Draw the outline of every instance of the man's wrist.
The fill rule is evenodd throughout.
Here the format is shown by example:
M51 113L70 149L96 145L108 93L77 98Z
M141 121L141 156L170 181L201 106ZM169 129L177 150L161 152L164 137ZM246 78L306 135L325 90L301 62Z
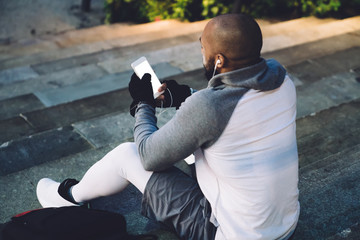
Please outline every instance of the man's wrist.
M198 91L190 87L190 95L191 95L196 92Z
M156 106L153 104L147 101L133 101L130 106L130 112L131 116L135 117L135 115L139 107L141 107L141 105L145 105L150 106L155 109Z
M155 101L150 101L152 102L144 100L140 100L137 105L138 105L138 106L142 104L146 104L151 106L155 108L156 106L156 105Z

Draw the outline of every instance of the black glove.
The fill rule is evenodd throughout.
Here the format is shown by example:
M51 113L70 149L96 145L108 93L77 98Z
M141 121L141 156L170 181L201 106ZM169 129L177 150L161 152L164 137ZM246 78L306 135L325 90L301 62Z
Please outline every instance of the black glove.
M164 102L163 107L176 107L177 110L180 107L181 103L185 101L185 99L191 95L191 91L189 86L185 85L180 85L174 80L166 80L161 83L166 83L167 87L167 91L166 89L164 93L165 98Z
M156 105L153 95L153 91L151 83L151 75L147 73L140 79L134 72L129 83L129 89L128 87L131 96L133 100L130 106L130 113L133 117L135 115L136 107L137 109L137 105L141 100L141 102L145 102L155 107Z

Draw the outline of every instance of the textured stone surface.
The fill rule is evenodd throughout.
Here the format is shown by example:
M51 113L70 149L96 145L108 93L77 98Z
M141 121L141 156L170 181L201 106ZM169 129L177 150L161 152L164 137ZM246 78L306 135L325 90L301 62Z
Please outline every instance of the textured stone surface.
M2 176L53 160L57 159L92 148L92 146L80 135L74 131L72 127L64 127L66 128L57 129L9 142L5 145L3 144L0 148L0 169Z
M38 77L39 76L33 69L28 66L23 66L25 67L20 67L9 69L4 70L0 71L0 86L2 85L6 85L11 83L24 81L27 80Z
M0 145L8 141L16 139L23 136L27 136L32 134L36 132L36 129L27 122L23 117L18 116L4 120L0 120L0 130L1 134L0 135Z
M199 34L192 34L184 36L176 37L165 39L161 39L154 41L150 41L132 46L121 47L113 48L101 51L84 54L76 56L72 56L52 61L45 62L32 65L33 69L40 74L44 74L62 70L91 64L95 64L100 63L105 61L122 57L123 58L132 58L142 54L146 51L153 51L167 47L173 47L177 45L192 42L197 40ZM118 69L117 73L123 71L123 69Z
M36 185L40 179L46 177L54 179L56 181L61 181L66 178L71 178L80 179L85 174L86 170L92 166L97 161L103 157L112 148L106 147L108 148L92 149L88 150L59 159L51 161L31 167L15 173L4 176L0 176L0 186L7 186L0 188L0 222L2 223L9 220L10 217L18 213L33 209L41 208L41 206L37 200L36 193Z
M309 59L303 62L293 66L288 67L289 72L297 77L304 82L312 83L320 80L325 77L329 77L330 76L342 72L346 72L356 68L360 67L360 46L352 48L337 52L330 55L325 56L318 58Z
M359 223L360 207L360 185L356 183L360 182L360 165L359 161L360 155L360 146L359 144L354 147L343 150L339 145L338 149L339 153L332 155L317 162L311 166L300 168L300 184L299 182L301 211L298 228L294 239L326 239L338 233L341 234L346 229ZM356 233L355 236L359 236L359 228ZM358 239L356 238L345 238L348 239Z
M277 50L281 48L291 47L309 42L328 38L334 36L348 33L360 30L360 16L354 16L356 17L345 19L340 21L336 21L325 24L319 24L321 25L314 24L313 26L302 29L298 31L287 31L277 35L268 37L264 42L263 47L263 52L267 52Z
M359 98L360 94L360 83L356 79L358 75L357 73L350 71L340 73L327 77L325 77L317 81L310 83L304 83L297 87L297 114L298 118L320 111L339 104L348 102L355 99Z
M263 57L268 58L274 58L282 64L287 67L298 64L308 59L320 58L321 57L333 54L339 51L343 51L351 48L360 46L360 31L356 31L350 33L338 35L328 38L306 43L291 47L269 52L263 54Z
M88 120L80 122L73 124L74 128L75 128L95 146L98 148L104 146L111 144L119 145L122 142L133 141L133 128L135 121L133 117L127 112L125 113L112 114Z
M304 118L298 119L297 124L297 134L300 163L300 168L332 155L359 144L359 139L360 129L358 128L360 120L360 111L357 110L360 108L360 101L359 99L355 101L322 111L313 116L309 116Z
M38 131L42 131L68 125L80 121L119 111L128 111L131 102L129 94L127 90L117 90L109 93L98 95L68 103L59 105L41 110L23 114L27 119Z
M117 145L123 142L133 141L133 129L135 121L133 117L127 112L119 113L111 114L88 120L87 120L73 124L74 128L91 143L98 148L109 145ZM170 109L157 109L158 128L162 126L174 115L176 110L174 108Z
M51 73L34 78L28 81L17 82L0 87L0 100L35 92L36 91L41 91L47 89L53 89L70 85L85 81L88 81L99 78L107 74L103 69L95 65L89 65Z
M38 203L35 202L36 196L35 189L36 183L30 181L20 172L13 174L9 174L4 177L1 173L0 178L0 222L3 223L9 221L11 217L19 213L33 209L36 209L40 207Z
M42 103L37 97L32 94L25 94L27 95L22 95L17 97L11 98L4 100L0 101L0 120L1 120L17 116L22 113L32 111L46 107Z
M67 86L53 89L49 89L41 91L36 91L35 94L47 107L69 102L80 99L105 93L116 90L123 89L127 89L133 70L128 71L106 75L100 78L81 82L77 83ZM174 67L167 63L160 63L153 66L155 72L160 79L181 73L180 69Z

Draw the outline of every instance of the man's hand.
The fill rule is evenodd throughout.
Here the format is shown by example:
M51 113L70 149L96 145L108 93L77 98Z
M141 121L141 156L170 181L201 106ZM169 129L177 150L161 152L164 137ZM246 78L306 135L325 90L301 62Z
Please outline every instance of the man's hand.
M168 107L174 107L179 108L182 102L184 102L187 97L191 95L191 91L189 86L185 85L180 85L174 80L164 80L160 88L157 90L160 92L165 91L162 95L157 98L157 106ZM159 104L159 100L163 102Z
M130 106L130 113L133 117L135 115L136 107L137 109L137 105L141 100L141 102L145 102L155 107L156 106L155 101L153 96L153 92L151 82L151 75L147 73L140 79L134 72L129 83L129 89L128 87L131 96L133 100Z

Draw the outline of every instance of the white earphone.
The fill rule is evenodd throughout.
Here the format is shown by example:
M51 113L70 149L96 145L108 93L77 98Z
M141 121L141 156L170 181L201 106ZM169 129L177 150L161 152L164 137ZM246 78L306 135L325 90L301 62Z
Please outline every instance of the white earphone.
M220 59L219 58L216 62L213 73L213 77L212 75L213 78L216 72L217 65L221 63Z

